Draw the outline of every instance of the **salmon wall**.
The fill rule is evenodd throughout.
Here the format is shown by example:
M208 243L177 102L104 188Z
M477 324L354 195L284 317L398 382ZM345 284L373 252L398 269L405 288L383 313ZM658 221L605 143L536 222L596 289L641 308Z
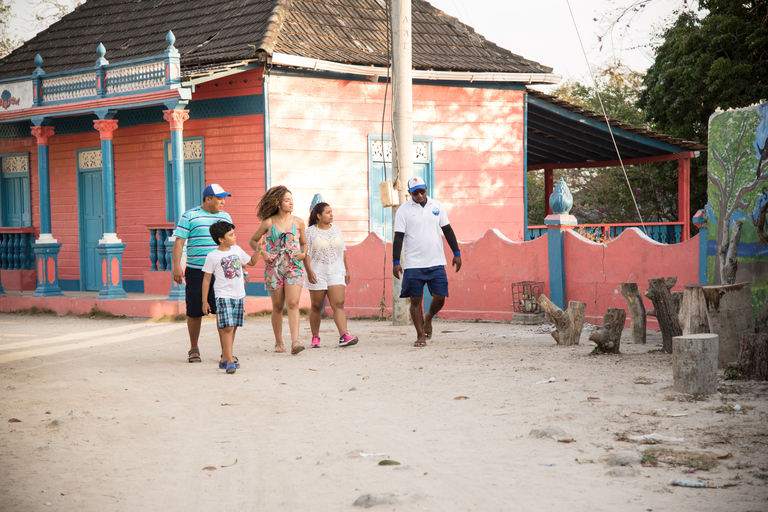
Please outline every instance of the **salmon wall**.
M604 245L593 242L572 231L565 231L565 264L566 300L586 302L586 321L595 324L601 324L606 308L623 308L627 313L627 326L629 321L629 312L620 288L622 283L635 282L642 295L648 287L648 279L653 278L677 276L677 284L671 291L683 291L684 285L699 283L698 235L682 243L670 245L661 244L647 237L637 227L626 230L617 238ZM654 317L647 317L648 328L657 329L658 323ZM647 298L642 297L647 311L654 308Z
M471 243L460 243L462 266L458 273L451 267L452 253L448 245L444 243L450 294L439 316L446 319L475 319L509 321L513 315L512 300L512 284L524 281L542 281L546 291L549 285L546 235L531 242L512 242L495 229L487 231L483 237ZM362 243L348 246L347 257L351 278L346 294L345 309L350 316L380 316L382 296L385 303L384 315L390 315L392 304L392 244L386 244L378 235L370 233Z
M368 135L381 133L384 113L384 134L391 134L388 101L384 112L385 84L362 81L320 79L306 77L272 76L269 87L271 185L283 184L293 191L297 214L306 217L314 194L319 193L333 206L335 219L350 243L363 241L369 233ZM444 204L459 240L476 240L492 225L510 239L523 241L524 237L523 91L516 91L421 85L413 85L413 135L433 137L435 185L430 195Z

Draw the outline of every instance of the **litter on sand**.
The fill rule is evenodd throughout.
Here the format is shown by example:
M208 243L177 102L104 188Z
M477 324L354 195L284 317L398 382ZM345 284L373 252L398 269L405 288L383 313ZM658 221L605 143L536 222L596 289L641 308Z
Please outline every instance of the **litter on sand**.
M677 486L694 487L703 488L712 487L708 483L699 481L689 480L675 479L670 480L670 485Z
M685 439L666 436L663 436L657 433L653 433L649 434L629 437L629 439L636 441L647 441L652 443L671 442L681 442Z
M536 384L541 384L553 382L555 382L558 380L554 377L551 377L547 380L545 380L537 382Z
M387 454L385 453L375 453L369 454L361 452L359 452L360 456L364 457L379 456L383 456Z

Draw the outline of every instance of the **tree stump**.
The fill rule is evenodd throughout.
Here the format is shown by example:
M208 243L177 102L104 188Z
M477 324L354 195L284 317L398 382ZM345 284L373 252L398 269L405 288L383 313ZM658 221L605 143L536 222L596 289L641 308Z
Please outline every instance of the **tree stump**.
M603 326L596 326L590 334L589 339L597 344L598 351L605 353L609 353L620 354L620 340L626 318L626 312L620 308L608 308L604 316L604 321Z
M764 381L768 380L768 333L748 333L742 335L740 340L739 361L740 369L744 378L759 381Z
M673 342L673 367L674 387L675 391L688 394L694 394L709 395L717 392L718 344L718 335L705 333L694 334L674 337Z
M710 332L719 335L719 347L720 352L718 362L720 368L726 367L729 363L739 361L739 345L742 334L754 333L753 314L751 300L750 284L745 282L731 285L708 285L703 287L707 310Z
M646 312L644 304L636 283L621 283L621 292L624 297L627 304L630 315L630 342L646 344Z
M736 274L738 267L737 253L740 242L740 238L743 221L738 219L733 222L730 239L728 245L721 245L718 249L718 257L721 267L722 284L735 284Z
M658 321L662 335L662 347L664 352L668 353L672 353L672 339L676 336L682 336L682 331L678 318L678 304L670 291L672 287L676 284L677 277L672 277L668 278L649 278L649 287L645 294L652 302L654 306L654 310L648 312L648 315L655 316Z
M545 295L541 294L537 301L543 310L555 324L556 331L551 333L558 345L578 345L583 327L586 307L586 303L574 301L570 301L567 309L565 312L552 302Z
M703 291L703 285L697 284L685 285L678 319L682 330L683 335L703 333L709 333L709 325L707 315L706 303Z

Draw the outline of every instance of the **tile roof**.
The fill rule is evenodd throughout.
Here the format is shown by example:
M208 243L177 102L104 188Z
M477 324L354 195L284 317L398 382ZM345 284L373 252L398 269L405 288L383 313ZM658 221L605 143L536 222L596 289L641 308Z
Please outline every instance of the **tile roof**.
M43 70L49 73L89 67L95 65L97 44L103 43L107 50L106 57L112 64L162 54L166 47L165 36L169 29L173 31L180 54L183 73L189 75L202 68L256 58L256 51L263 51L270 55L275 52L348 64L385 66L387 62L387 3L383 0L89 0L0 61L0 79L30 75L35 67L33 60L38 53L44 58ZM413 24L413 66L418 69L488 72L550 73L552 69L509 52L475 33L473 29L435 8L423 0L412 0Z

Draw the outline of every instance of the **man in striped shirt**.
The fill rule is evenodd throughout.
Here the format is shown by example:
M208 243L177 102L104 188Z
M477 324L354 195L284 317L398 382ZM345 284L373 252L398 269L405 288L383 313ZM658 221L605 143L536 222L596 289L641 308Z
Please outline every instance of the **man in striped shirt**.
M231 196L218 184L210 184L203 191L203 205L187 211L182 215L174 232L175 240L173 252L173 280L181 286L183 277L186 281L186 306L187 324L191 347L188 353L189 363L201 362L198 342L203 314L202 305L202 286L204 274L202 270L207 254L218 247L211 236L209 229L211 225L220 220L232 222L230 215L223 211L226 197ZM217 313L212 280L207 300L212 314ZM181 262L185 241L187 245L186 267L182 271Z

